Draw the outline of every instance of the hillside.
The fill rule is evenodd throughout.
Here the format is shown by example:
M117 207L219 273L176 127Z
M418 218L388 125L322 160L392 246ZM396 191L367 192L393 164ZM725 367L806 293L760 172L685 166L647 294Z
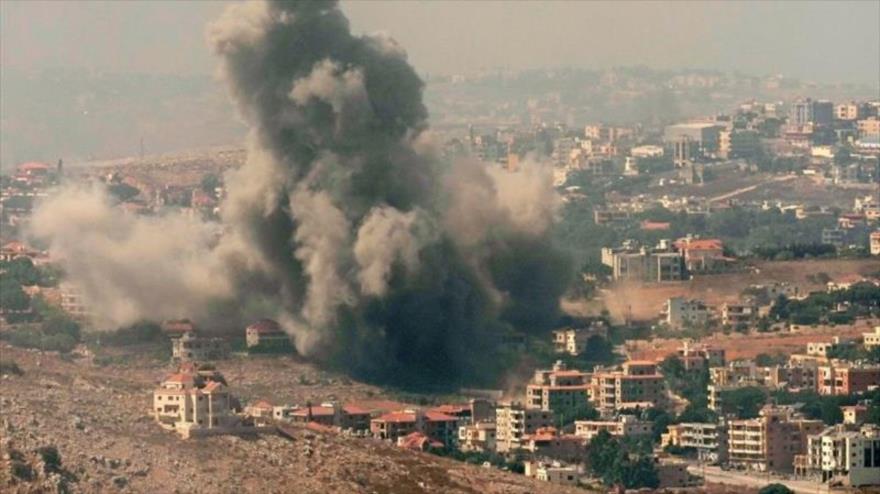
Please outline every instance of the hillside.
M0 442L0 492L57 492L66 485L70 492L193 492L402 493L574 493L582 490L551 485L518 475L404 450L378 440L352 438L332 433L318 433L302 427L292 429L292 439L270 434L248 437L219 437L186 441L160 429L148 414L152 389L169 369L145 357L129 356L124 364L96 367L89 358L63 359L57 355L23 350L3 345L0 349L3 364L16 363L23 373L17 376L6 367L0 383L0 424L3 433ZM258 393L267 398L278 400L380 398L378 389L319 372L309 366L289 359L238 360L221 363L218 368L225 371L233 392L243 397ZM60 455L60 467L53 470L51 449L37 450L53 445ZM32 481L20 480L31 473Z

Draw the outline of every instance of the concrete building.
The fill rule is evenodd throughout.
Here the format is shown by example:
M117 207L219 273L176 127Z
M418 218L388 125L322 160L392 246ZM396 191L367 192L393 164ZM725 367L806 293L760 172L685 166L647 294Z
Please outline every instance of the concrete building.
M867 333L863 333L863 344L867 350L873 350L878 347L880 347L880 326L875 326L873 332Z
M846 406L841 406L841 411L843 415L843 424L856 426L861 425L865 422L869 410L867 406L862 404L856 404L858 405Z
M822 482L839 483L848 487L860 487L880 485L880 428L876 425L866 425L857 431L845 429L841 426L832 426L817 434L809 437L806 466L807 472L797 472L803 474L815 473Z
M246 337L246 344L248 348L252 348L260 346L290 345L290 339L277 322L269 319L262 319L248 326L245 331Z
M627 437L648 436L652 434L653 422L639 420L635 415L621 415L615 420L581 420L575 421L575 435L591 441L600 431L607 431L610 435L618 437Z
M602 248L602 263L612 268L612 278L617 281L655 282L678 281L683 279L684 269L683 255L673 250L667 245L662 244L656 248L650 249L644 247L636 249L630 244L617 249L609 248Z
M576 356L580 355L586 348L587 343L592 336L607 336L607 327L602 321L591 324L588 328L567 328L553 331L554 339L554 350L556 353L565 354Z
M578 467L557 462L526 461L524 464L525 469L524 474L525 476L556 484L574 486L578 485L579 479L581 473Z
M153 407L155 420L165 429L175 431L185 438L203 434L231 432L241 423L234 409L234 401L227 388L223 376L216 372L200 372L194 367L186 367L164 379L160 385L153 393Z
M667 126L664 130L663 142L675 148L686 147L687 149L676 150L674 154L682 160L689 160L712 155L718 153L721 127L715 123L703 122L695 122L693 123L684 123Z
M215 338L201 337L195 331L190 331L185 333L179 338L172 339L172 361L176 363L198 361L208 361L226 358L229 350L227 342L220 338Z
M672 297L667 300L666 306L664 311L666 324L671 328L676 330L688 327L697 327L705 324L709 321L710 312L707 306L701 300L689 300L682 297Z
M880 365L862 365L845 362L833 362L827 365L818 366L817 391L820 395L848 395L856 393L863 393L875 387L880 386Z
M821 420L808 420L796 415L790 407L765 406L761 411L759 418L732 420L728 423L728 463L737 467L761 471L778 471L787 472L794 470L794 456L806 452L808 436L819 432L825 427Z
M567 434L560 434L555 427L545 427L537 430L532 434L526 434L522 436L521 450L532 454L533 457L547 458L570 462L582 462L586 456L586 445L587 441L585 438Z
M355 405L343 405L333 402L326 402L316 406L309 404L294 411L289 414L289 420L296 423L317 423L324 426L337 428L341 430L366 431L370 430L371 420L370 412Z
M722 305L721 312L722 325L734 327L743 324L750 327L758 319L758 307L751 303L746 302L744 303L726 303Z
M680 460L666 459L658 459L655 467L659 483L657 488L662 490L665 489L676 489L699 486L702 482L701 479L693 477L687 470L688 463Z
M668 425L667 432L661 435L661 447L670 446L676 446L686 448L692 448L696 450L700 461L712 464L719 464L727 461L727 426L724 422L714 423L683 423Z
M539 429L553 426L555 421L553 412L539 409L531 409L518 404L508 404L496 408L496 450L501 453L519 449L522 445L523 436L535 433Z
M590 374L576 370L569 370L562 361L557 361L551 370L536 370L533 379L526 387L526 407L530 409L537 409L553 412L557 415L570 415L586 409L588 405L590 386Z
M666 401L665 395L666 391L664 377L658 373L654 362L631 361L623 364L622 370L608 370L598 369L591 377L591 394L594 405L603 412L616 411L639 408L658 407L664 406Z
M869 247L871 255L875 255L880 256L880 230L870 232L869 237Z
M442 443L447 447L454 447L458 439L458 418L436 412L409 409L400 411L387 413L375 418L370 421L370 431L375 438L397 442L399 438L406 436L414 432L420 432L431 439Z
M497 423L481 422L480 423L463 425L459 427L458 436L458 445L460 450L466 452L492 452L496 451Z
M719 239L705 239L686 237L676 241L674 245L677 250L683 255L685 265L688 271L693 272L702 272L709 271L725 262L723 242Z

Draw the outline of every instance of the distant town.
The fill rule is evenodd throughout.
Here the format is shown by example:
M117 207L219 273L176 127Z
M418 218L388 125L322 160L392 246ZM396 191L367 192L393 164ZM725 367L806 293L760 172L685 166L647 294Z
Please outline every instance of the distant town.
M224 173L240 165L245 155L239 150L135 159L103 165L68 167L65 162L23 162L0 181L0 215L3 243L0 252L0 335L9 355L13 346L77 358L99 367L121 365L116 351L134 342L152 347L158 361L172 370L152 369L157 385L142 413L155 421L155 434L174 433L192 442L219 435L295 437L303 427L315 434L341 435L347 441L382 441L401 448L517 473L546 482L595 489L686 489L726 483L756 488L776 482L797 493L880 486L880 101L831 101L801 97L785 101L746 101L721 114L663 124L656 119L629 126L595 123L577 127L544 118L565 105L557 96L527 101L528 122L504 125L467 124L443 129L442 153L447 160L472 159L515 175L536 167L552 167L554 184L562 200L555 236L577 262L577 277L562 303L568 314L544 337L510 334L497 343L522 358L526 371L509 389L460 389L447 402L435 397L420 404L384 397L346 401L331 399L290 403L268 392L258 397L224 376L243 361L296 358L295 345L280 323L270 318L256 320L236 334L219 334L186 317L109 329L95 318L95 303L65 276L50 250L27 239L25 227L35 206L61 183L98 183L108 190L121 213L143 217L175 211L210 222L218 217L225 196ZM719 84L716 77L694 74L675 80L675 84L708 87ZM4 358L4 379L13 379L22 369Z

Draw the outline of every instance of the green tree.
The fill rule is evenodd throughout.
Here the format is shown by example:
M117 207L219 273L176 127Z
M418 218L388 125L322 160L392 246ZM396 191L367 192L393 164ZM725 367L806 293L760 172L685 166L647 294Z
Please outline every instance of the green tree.
M17 280L3 276L0 280L0 308L4 311L22 311L27 310L30 306L30 298L23 290L21 286Z
M794 491L787 487L786 485L778 483L771 483L761 488L758 492L758 494L794 494Z

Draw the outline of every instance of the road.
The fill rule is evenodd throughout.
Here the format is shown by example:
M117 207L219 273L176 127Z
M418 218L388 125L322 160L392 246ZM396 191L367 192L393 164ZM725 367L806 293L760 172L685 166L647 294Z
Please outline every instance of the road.
M768 477L766 473L754 472L724 471L719 468L710 466L702 467L693 463L687 468L691 474L704 477L707 482L711 483L760 488L772 483L779 483L785 485L797 494L817 494L830 492L827 485L803 480L789 480L774 476Z
M710 198L708 202L716 202L726 200L744 193L750 192L760 187L762 187L771 183L781 182L791 180L797 178L797 175L785 175L783 176L778 176L764 182L745 187L740 188L727 193Z

